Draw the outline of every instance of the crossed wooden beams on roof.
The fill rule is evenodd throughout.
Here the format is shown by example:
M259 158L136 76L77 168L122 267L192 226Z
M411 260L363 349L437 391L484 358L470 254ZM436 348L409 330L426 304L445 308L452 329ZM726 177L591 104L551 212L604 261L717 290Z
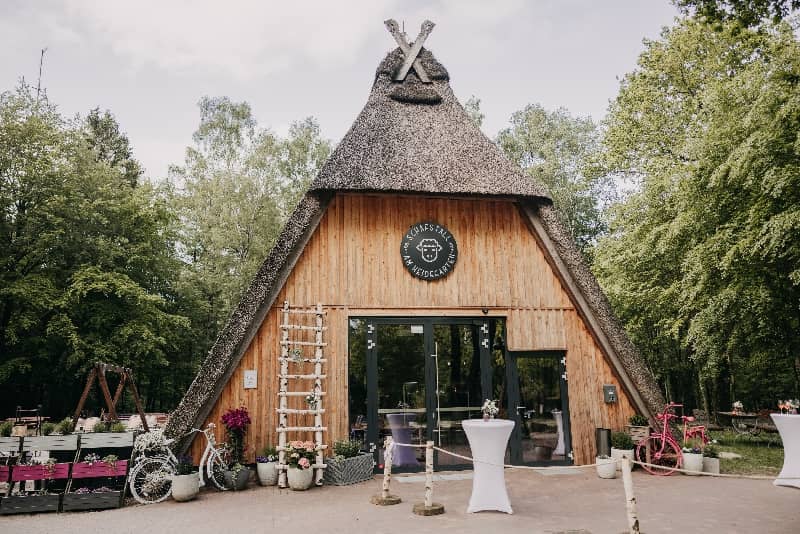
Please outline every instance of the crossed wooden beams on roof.
M422 23L420 32L411 46L407 41L405 34L401 32L400 27L396 21L392 19L388 19L384 23L402 51L405 57L404 62L398 70L394 77L394 81L403 81L412 67L417 75L423 83L431 83L430 79L423 67L421 62L418 57L425 41L432 31L435 25L432 21L426 20Z

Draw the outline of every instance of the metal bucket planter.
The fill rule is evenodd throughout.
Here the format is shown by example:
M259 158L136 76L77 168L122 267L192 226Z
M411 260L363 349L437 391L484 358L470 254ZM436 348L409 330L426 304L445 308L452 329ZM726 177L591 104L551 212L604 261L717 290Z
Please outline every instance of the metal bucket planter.
M310 468L306 469L302 469L294 467L289 467L287 473L288 484L291 489L297 491L303 491L308 489L311 487L313 480L313 469Z
M337 456L326 459L326 468L324 472L324 480L326 484L341 486L372 480L375 462L372 453L360 453L359 455L349 458L345 458L342 456Z
M58 512L60 505L61 495L57 494L50 494L48 495L14 496L6 497L0 499L0 515L6 515L26 513Z
M63 496L62 511L68 511L95 510L115 508L121 507L122 499L121 491L111 491L109 492L85 493L68 493Z
M226 470L224 473L225 481L226 486L236 491L243 490L247 488L250 476L250 470L245 467L237 472L234 478L234 471L230 470Z

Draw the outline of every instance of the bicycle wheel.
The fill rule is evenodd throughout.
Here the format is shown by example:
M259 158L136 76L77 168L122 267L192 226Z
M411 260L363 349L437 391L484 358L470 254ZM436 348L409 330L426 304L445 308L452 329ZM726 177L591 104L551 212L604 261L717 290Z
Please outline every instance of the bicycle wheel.
M165 458L148 458L137 464L130 475L129 486L132 495L136 501L142 504L150 504L163 501L171 495L172 485L171 476L175 474L175 467Z
M230 489L226 483L224 474L227 469L227 465L226 464L217 450L213 450L209 455L206 464L206 474L207 480L210 480L216 488L222 491Z
M660 436L651 436L645 440L642 440L637 446L635 452L636 460L643 463L653 465L642 465L645 470L654 475L664 476L672 474L675 470L679 468L682 462L682 454L679 448L671 441L664 442Z

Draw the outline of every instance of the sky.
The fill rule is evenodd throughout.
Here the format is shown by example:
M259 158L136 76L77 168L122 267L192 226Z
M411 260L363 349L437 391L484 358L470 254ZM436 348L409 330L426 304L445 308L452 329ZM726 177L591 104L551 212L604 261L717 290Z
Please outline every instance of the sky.
M295 1L117 0L4 0L0 2L0 92L14 89L21 77L30 83L37 83L41 48L46 48L41 84L65 116L84 115L94 107L111 110L130 139L135 154L152 180L165 178L169 164L181 164L199 120L197 103L202 96L225 96L249 103L260 125L284 136L292 122L312 115L319 121L324 136L336 142L342 138L366 102L378 63L396 45L382 22L390 17L404 23L410 41L416 36L423 21L430 18L436 25L425 45L449 71L451 87L463 103L473 94L481 100L485 133L491 138L508 125L510 116L530 103L538 103L547 109L566 108L571 114L601 120L619 88L619 80L635 67L645 39L657 39L662 27L671 25L678 10L667 0L496 0L492 1L452 0Z

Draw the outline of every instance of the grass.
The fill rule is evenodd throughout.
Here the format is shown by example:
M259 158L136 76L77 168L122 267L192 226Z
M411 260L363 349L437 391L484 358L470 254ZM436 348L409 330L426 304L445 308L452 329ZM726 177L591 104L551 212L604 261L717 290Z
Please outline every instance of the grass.
M784 451L780 439L777 434L763 432L757 436L736 434L732 431L711 432L711 438L717 440L717 446L720 452L731 452L741 455L743 458L731 459L720 458L720 473L775 476L779 473L783 465Z

